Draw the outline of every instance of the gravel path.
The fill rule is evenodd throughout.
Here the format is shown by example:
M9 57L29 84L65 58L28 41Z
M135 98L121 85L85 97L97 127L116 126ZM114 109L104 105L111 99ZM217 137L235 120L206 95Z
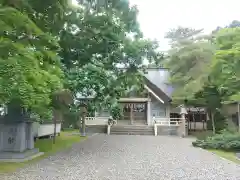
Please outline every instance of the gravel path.
M127 136L113 135L109 136L103 135L97 135L81 143L77 144L71 149L67 150L31 166L15 173L0 177L1 180L134 180L219 180L240 180L240 166L226 160L220 158L208 152L191 146L191 139L182 139L177 137L151 136Z

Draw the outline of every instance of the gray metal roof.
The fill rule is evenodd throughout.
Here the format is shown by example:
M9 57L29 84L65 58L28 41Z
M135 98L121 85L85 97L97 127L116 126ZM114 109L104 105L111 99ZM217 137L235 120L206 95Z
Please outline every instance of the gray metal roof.
M160 68L148 68L147 70L147 74L146 72L145 77L159 88L167 95L170 97L171 97L173 90L172 86L169 85L169 73L168 69Z
M147 68L146 73L144 75L148 80L162 91L169 97L171 97L173 90L172 85L171 87L168 83L169 73L168 69L164 68ZM77 93L77 98L81 99L88 98L86 99L94 98L95 93L93 91L93 95L85 96L83 94L79 93Z

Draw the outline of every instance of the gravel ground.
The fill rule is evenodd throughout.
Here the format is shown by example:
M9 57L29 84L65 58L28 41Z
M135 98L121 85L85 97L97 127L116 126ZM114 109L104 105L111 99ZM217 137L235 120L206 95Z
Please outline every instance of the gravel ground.
M211 153L191 146L191 139L185 138L158 136L159 137L149 136L127 136L113 135L109 136L103 134L92 137L81 143L75 145L70 149L57 154L41 161L27 168L19 170L18 172L0 177L0 180L91 180L166 180L240 180L240 166L226 160L222 159Z

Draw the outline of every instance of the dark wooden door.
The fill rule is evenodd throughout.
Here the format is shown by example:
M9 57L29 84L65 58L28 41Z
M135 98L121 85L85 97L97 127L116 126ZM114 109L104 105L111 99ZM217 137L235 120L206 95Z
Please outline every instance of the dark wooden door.
M137 103L136 102L132 103L124 103L123 106L123 120L131 120L131 117L134 122L137 121L146 121L147 119L147 104L145 102L141 102Z
M134 103L133 106L133 120L136 121L145 121L147 118L147 104L143 102L139 103Z

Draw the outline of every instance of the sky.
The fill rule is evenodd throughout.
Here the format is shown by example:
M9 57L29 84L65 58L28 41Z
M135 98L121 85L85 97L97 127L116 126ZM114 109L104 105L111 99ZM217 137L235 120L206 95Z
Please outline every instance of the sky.
M240 9L239 11L240 1L238 0L130 0L130 4L137 4L139 11L138 20L145 37L158 40L162 50L167 50L168 46L168 42L164 39L164 35L169 29L174 28L178 26L184 26L194 28L203 28L206 33L214 29L218 26L224 26L228 24L233 20L240 20Z
M140 24L141 29L143 33L146 38L155 39L159 42L160 48L162 50L167 50L169 46L167 41L164 37L165 33L170 29L180 26L189 27L198 29L204 28L205 32L210 32L218 26L224 26L230 24L232 20L240 20L240 0L129 0L132 5L136 4L139 10L138 20Z

